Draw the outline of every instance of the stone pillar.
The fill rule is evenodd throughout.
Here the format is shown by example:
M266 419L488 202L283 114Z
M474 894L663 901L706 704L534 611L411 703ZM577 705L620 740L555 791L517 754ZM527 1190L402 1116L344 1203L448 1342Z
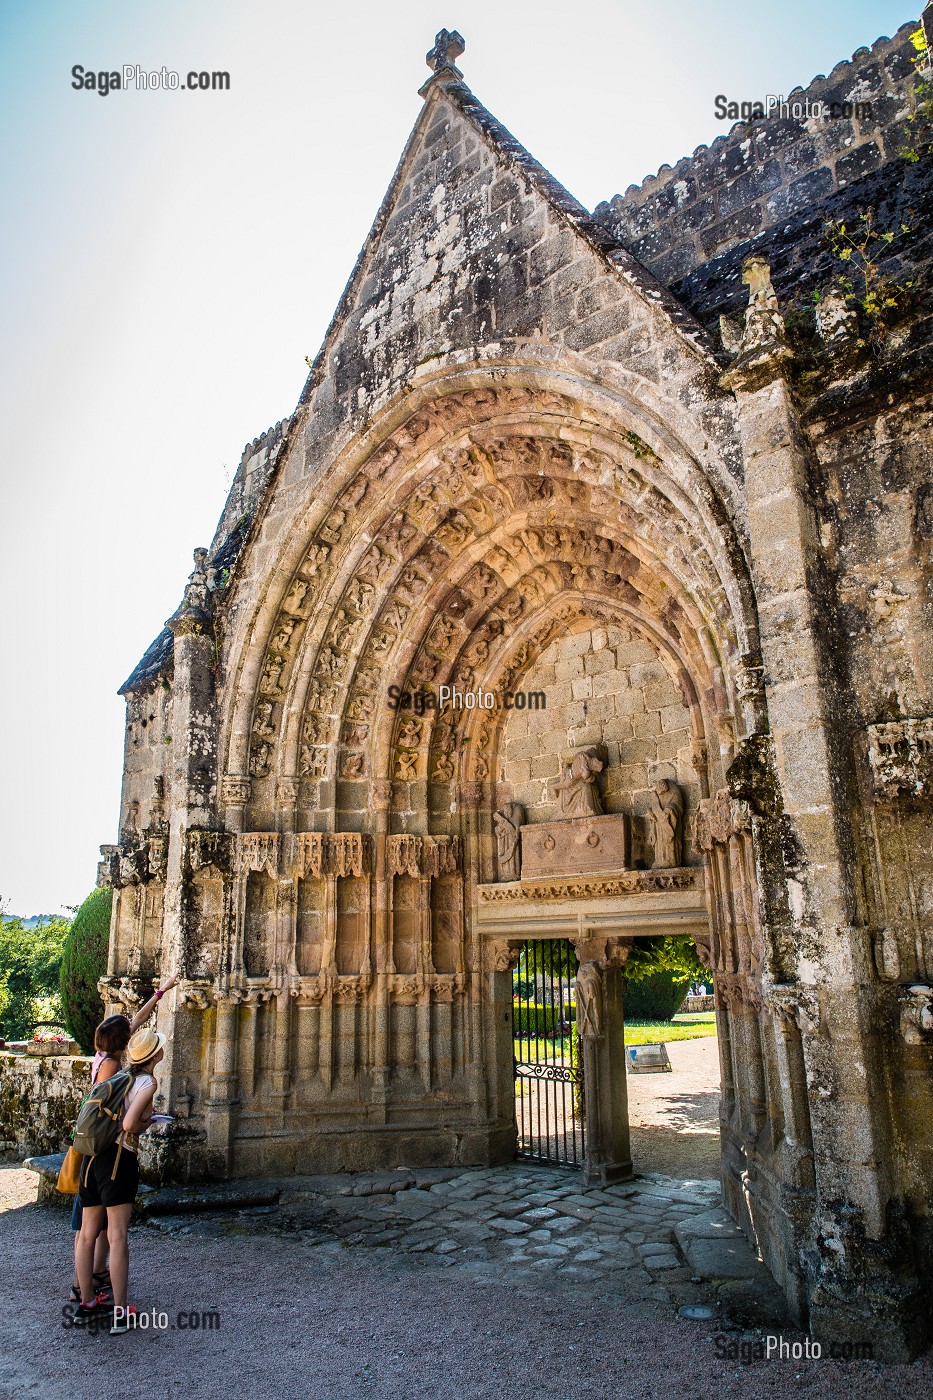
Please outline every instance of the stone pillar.
M171 819L167 851L163 925L163 973L185 971L185 895L187 830L216 827L216 751L213 670L214 635L205 569L206 551L199 549L194 554L195 569L190 577L182 604L166 624L174 635L173 717L171 739ZM176 1089L173 1070L175 1037L169 1034L161 1074L170 1111ZM178 1004L177 992L171 993L173 1018Z
M583 1048L586 1148L584 1178L587 1184L605 1184L628 1179L632 1176L627 1097L626 1064L624 1046L623 973L618 967L602 972L596 960L580 964L576 981L577 1029Z
M224 1162L229 1166L229 1157L237 1098L237 1074L239 1015L238 1000L231 998L219 999L216 1008L214 1056L206 1108L208 1140L211 1149L221 1154Z
M913 1315L919 1303L916 1279L895 1275L888 1237L888 1213L897 1193L889 1167L882 1057L872 1025L874 975L866 930L858 924L858 896L849 876L858 867L848 823L849 744L833 681L840 664L833 633L833 586L823 567L817 517L812 501L815 469L786 374L790 356L766 263L750 258L742 274L751 291L745 331L737 359L722 380L735 393L744 459L752 572L758 607L768 713L785 830L786 893L792 931L786 955L772 948L771 965L788 960L779 973L813 1009L803 1044L810 1095L817 1201L812 1238L797 1240L798 1267L804 1251L818 1261L810 1291L809 1326L817 1339L873 1341L876 1356L899 1359L912 1353Z

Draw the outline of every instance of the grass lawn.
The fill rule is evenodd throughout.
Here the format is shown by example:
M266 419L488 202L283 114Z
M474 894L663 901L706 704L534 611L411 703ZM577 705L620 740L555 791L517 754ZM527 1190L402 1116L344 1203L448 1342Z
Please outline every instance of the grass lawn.
M638 1045L683 1040L716 1035L715 1011L677 1014L672 1021L656 1022L646 1022L638 1021L626 1022L624 1039L627 1045ZM557 1054L563 1057L565 1064L570 1058L570 1038L566 1037L561 1041L539 1038L533 1041L515 1041L515 1059L541 1063L552 1061Z
M670 1022L625 1022L625 1044L636 1045L683 1040L706 1036L716 1036L716 1020L714 1011L677 1014Z

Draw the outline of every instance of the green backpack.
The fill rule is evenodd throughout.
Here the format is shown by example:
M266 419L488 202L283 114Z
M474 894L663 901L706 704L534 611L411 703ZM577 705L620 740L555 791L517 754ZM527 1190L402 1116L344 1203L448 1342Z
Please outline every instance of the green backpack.
M121 1069L109 1078L94 1085L79 1110L73 1136L73 1144L76 1151L87 1158L91 1158L103 1152L116 1141L120 1133L125 1099L134 1077L128 1069Z

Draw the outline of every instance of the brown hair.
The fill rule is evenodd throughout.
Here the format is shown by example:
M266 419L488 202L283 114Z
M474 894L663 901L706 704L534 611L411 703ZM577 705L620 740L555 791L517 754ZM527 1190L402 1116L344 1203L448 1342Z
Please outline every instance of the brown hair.
M125 1050L131 1035L130 1022L125 1016L118 1014L106 1018L99 1024L95 1032L94 1042L95 1050L114 1058L120 1058Z

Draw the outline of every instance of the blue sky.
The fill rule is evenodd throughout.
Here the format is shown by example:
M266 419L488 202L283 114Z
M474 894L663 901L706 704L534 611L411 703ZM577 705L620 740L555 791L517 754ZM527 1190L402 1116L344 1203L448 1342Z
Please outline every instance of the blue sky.
M103 0L2 3L0 7L0 148L6 197L0 263L4 331L0 351L3 531L0 552L0 630L3 800L0 804L0 896L15 913L51 912L81 901L93 886L98 844L116 839L124 705L114 692L177 603L195 546L209 542L243 444L292 410L305 377L304 356L316 350L419 110L425 53L440 26L457 27L468 43L460 65L477 96L590 208L726 130L712 111L717 92L742 101L792 89L917 15L887 0L786 0L779 8L762 0L672 0L652 7L635 0L419 2L319 4L301 0L160 0L158 7ZM229 70L231 91L93 93L72 89L71 67L118 68Z

